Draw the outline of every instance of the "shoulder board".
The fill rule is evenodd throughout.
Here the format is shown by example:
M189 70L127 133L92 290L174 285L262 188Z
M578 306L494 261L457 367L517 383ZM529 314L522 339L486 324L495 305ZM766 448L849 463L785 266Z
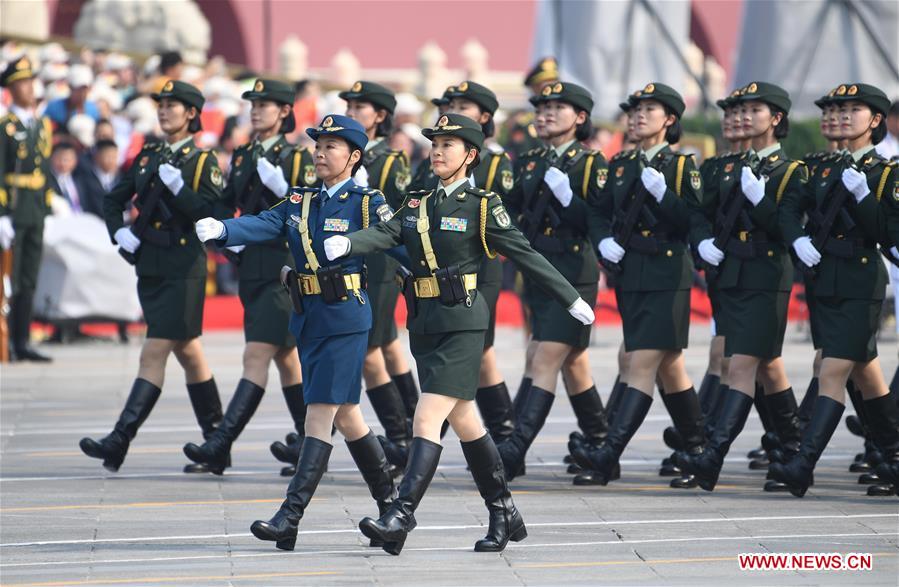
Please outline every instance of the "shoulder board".
M349 191L365 195L375 196L376 195L383 195L381 191L375 188L374 188L355 185L347 190Z
M493 192L489 191L479 188L475 187L468 187L465 191L479 197L485 198L489 198L497 194Z
M492 154L496 155L500 155L504 153L503 147L497 143L491 143L487 145L486 150Z
M296 193L300 192L307 193L312 192L317 193L320 191L320 187L308 186L299 185L295 186L291 186L288 193Z
M426 195L432 192L433 190L428 189L424 189L422 190L413 190L405 192L406 197L418 195Z
M539 147L530 150L525 153L523 157L530 157L542 155L544 151L544 147Z
M623 158L629 155L632 151L633 150L622 150L617 153L612 157L610 161L615 161L619 159Z

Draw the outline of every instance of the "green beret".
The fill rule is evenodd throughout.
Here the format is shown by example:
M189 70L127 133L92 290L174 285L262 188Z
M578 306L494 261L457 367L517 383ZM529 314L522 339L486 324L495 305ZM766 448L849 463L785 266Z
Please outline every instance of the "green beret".
M244 92L241 97L246 100L270 100L282 104L293 105L295 100L295 91L289 84L280 81L260 78L256 80L252 90Z
M557 81L559 78L558 64L555 58L551 57L547 57L542 59L525 75L524 86L531 86L553 81Z
M478 104L483 110L493 114L498 107L498 103L495 93L488 88L482 85L472 81L464 81L456 86L450 86L444 94L448 99L457 98L463 98Z
M858 101L866 104L873 110L886 116L890 106L890 102L885 93L877 87L868 84L858 83L842 84L835 90L832 98L833 102L838 103L853 101Z
M671 87L661 83L654 82L648 84L642 89L632 94L631 99L634 103L644 100L651 99L659 102L669 107L678 117L682 116L685 109L685 104L681 95Z
M158 102L164 98L170 98L181 102L188 106L193 106L199 111L201 111L205 102L203 94L194 86L185 82L174 80L169 80L165 84L160 92L151 94L152 99Z
M357 81L350 89L339 93L340 98L346 100L357 100L371 103L377 108L386 110L392 115L397 104L394 92L383 85L367 81Z
M533 105L556 100L570 104L574 107L585 111L591 114L593 107L593 100L592 96L588 90L575 84L567 82L555 82L557 83L545 86L539 95L533 96L529 99Z
M484 135L480 124L461 114L448 113L441 116L434 127L426 128L422 129L422 135L429 139L432 139L437 136L456 136L473 145L480 151L483 147Z

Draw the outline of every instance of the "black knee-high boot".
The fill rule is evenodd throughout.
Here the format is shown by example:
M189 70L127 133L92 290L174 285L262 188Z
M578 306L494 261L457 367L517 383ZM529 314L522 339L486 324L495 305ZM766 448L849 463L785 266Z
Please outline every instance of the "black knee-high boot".
M332 449L332 445L316 438L305 437L297 465L297 470L288 487L286 497L280 508L269 521L256 520L251 526L251 531L259 540L275 541L277 548L284 550L293 550L295 546L299 523L323 475Z
M763 426L764 432L761 438L761 448L750 451L746 456L751 459L747 467L751 470L766 470L770 462L768 452L777 448L777 439L775 430L768 410L768 406L765 400L765 393L764 388L757 380L755 384L754 404L760 420Z
M185 455L196 463L206 465L210 472L217 475L222 475L225 468L230 467L230 451L233 443L243 430L257 409L265 393L265 389L246 379L241 379L229 403L224 417L219 425L202 446L194 443L187 443L183 448Z
M864 439L864 451L858 454L849 467L849 471L855 473L871 473L882 458L876 445L867 423L867 416L861 391L855 387L854 383L850 378L846 385L847 394L856 413L845 418L847 428L855 435Z
M793 495L797 497L802 497L812 483L814 467L824 450L839 423L841 415L845 409L844 405L826 396L819 396L816 400L811 420L804 430L800 447L799 453L787 463L772 463L769 469L771 476L776 480L786 484Z
M734 389L728 389L727 395L724 399L715 429L702 453L698 456L678 455L678 463L685 473L694 475L700 487L707 491L712 491L717 483L723 461L733 441L742 430L753 404L753 397Z
M305 432L306 405L303 396L303 383L283 387L282 390L288 410L294 423L294 432L288 433L285 437L285 442L275 441L270 446L270 451L277 460L289 464L281 469L280 475L284 477L292 477L296 471L295 465L298 459Z
M528 450L542 428L549 413L555 398L554 394L535 386L531 386L524 404L517 419L513 433L504 441L497 446L505 467L506 478L510 480L519 475Z
M397 375L391 375L392 380L398 389L405 409L407 419L411 421L414 416L415 409L417 405L419 397L419 391L416 383L411 371Z
M605 485L620 474L619 457L645 418L652 403L652 397L632 387L628 387L622 395L614 421L610 425L606 440L599 448L587 451L569 445L572 455L580 466L591 472L575 477L574 485Z
M469 442L461 442L462 450L474 481L488 509L489 523L487 535L476 543L474 550L478 552L496 552L503 551L509 540L517 542L527 537L527 532L522 518L514 504L504 473L503 463L493 440L488 433L479 439Z
M720 384L720 376L708 373L705 373L698 392L698 399L703 417L708 417L711 413L715 400L715 395L718 391Z
M494 442L498 443L509 437L514 430L514 413L511 399L505 381L495 385L481 388L477 390L475 399L484 423Z
M806 426L811 417L812 410L816 399L818 395L819 385L819 380L817 377L813 377L809 383L805 394L798 408L798 416L800 421L800 425L802 429Z
M718 418L723 407L724 399L727 395L730 388L727 384L721 383L718 387L712 398L709 413L705 415L705 435L706 439L710 438L714 432Z
M82 451L87 455L94 458L103 459L103 467L112 472L117 472L123 462L129 447L138 430L151 412L161 394L160 388L146 380L139 378L134 381L129 396L112 432L98 441L88 438L82 438L79 445Z
M392 381L382 385L365 390L378 419L384 429L384 437L379 437L388 460L391 464L400 469L405 466L406 456L410 435L406 418L406 410L396 384Z
M370 539L382 541L384 551L399 556L409 532L413 530L417 524L414 514L434 476L442 450L442 446L420 437L414 437L409 447L407 463L397 496L385 514L376 520L369 517L363 518L359 524L361 532Z
M863 406L866 415L868 427L874 442L881 453L881 459L875 470L877 477L877 484L868 488L868 495L888 495L899 492L899 408L891 392L884 396L864 401Z
M768 411L777 439L778 446L767 452L770 462L787 462L798 453L801 439L801 430L799 418L799 413L792 387L774 394L764 396ZM784 484L772 479L770 473L763 489L768 492L787 491L788 487Z
M667 399L666 405L675 427L683 443L681 451L687 455L696 456L702 452L705 441L704 430L704 424L699 396L692 387L682 392L665 395ZM682 471L678 470L678 476L669 483L672 488L692 488L698 484L692 475L684 475ZM678 460L675 455L674 460Z
M380 516L385 514L396 495L396 490L390 464L388 463L381 444L370 430L369 433L361 438L354 441L345 441L350 453L377 504ZM371 540L370 547L380 547L384 544L376 540Z
M197 421L200 426L204 440L209 440L223 418L222 405L215 380L212 378L207 381L198 383L187 384L188 395ZM204 463L191 463L184 466L184 473L204 473L211 472L210 468ZM230 466L230 457L227 465Z
M568 395L580 429L569 434L569 442L575 444L583 444L598 447L605 438L608 430L607 410L603 408L602 399L594 385L586 391L576 395ZM567 473L572 474L582 473L583 469L574 462L569 451L564 460L568 465Z
M514 416L517 417L523 407L528 394L533 384L533 379L530 377L523 377L519 385L516 395L513 399L513 408Z

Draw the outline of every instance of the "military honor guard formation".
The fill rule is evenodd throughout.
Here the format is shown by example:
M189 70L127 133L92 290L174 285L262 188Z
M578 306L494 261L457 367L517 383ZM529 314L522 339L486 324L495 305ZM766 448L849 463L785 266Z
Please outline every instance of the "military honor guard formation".
M293 551L300 524L327 469L335 432L341 434L375 503L358 527L371 546L399 556L440 461L443 435L452 427L490 518L487 532L473 550L493 553L527 537L526 512L515 507L511 483L526 473L526 454L552 411L560 376L577 420L565 458L573 484L590 493L629 474L619 460L646 417L657 390L673 424L661 438L673 452L659 466L674 488L714 491L727 454L755 408L766 430L749 468L768 470L763 490L802 497L814 482L815 465L841 420L847 397L856 409L852 423L865 442L851 469L863 473L868 495L890 496L899 489L899 377L889 385L877 356L877 329L888 280L883 257L899 263L899 166L880 157L873 147L884 138L889 99L878 87L843 79L816 102L830 150L797 159L780 145L789 132L791 99L785 89L758 79L717 102L728 151L701 162L678 150L685 104L678 90L658 82L644 83L619 104L628 121L625 149L610 159L582 144L591 135L591 92L559 77L554 60L546 59L527 75L534 115L524 120L522 150L511 157L494 138L497 95L483 84L463 80L434 99L435 121L421 132L431 144L430 158L415 168L386 142L397 100L391 88L361 80L340 94L347 107L305 130L315 149L298 148L284 138L296 128L292 85L261 78L242 97L251 103L252 142L236 149L226 178L211 154L194 144L205 96L188 82L170 81L155 95L164 142L148 144L104 201L105 226L124 260L134 266L147 333L130 393L109 435L80 441L80 450L113 473L122 469L131 444L161 395L167 361L172 353L183 369L200 436L184 445L185 473L227 475L232 449L263 399L273 361L294 428L270 446L288 482L284 501L272 515L251 523L252 535ZM15 250L10 327L11 353L24 360L46 359L27 342L45 217L49 212L46 172L51 126L33 113L32 67L24 57L1 74L14 102L0 131L0 237ZM208 249L217 248L237 266L245 338L241 378L225 408L201 342ZM500 254L521 272L530 333L523 376L513 397L501 375L493 347L502 272ZM614 289L624 334L617 369L616 382L604 404L593 380L588 350L601 272ZM795 271L804 279L812 337L807 363L814 375L799 403L781 357ZM688 344L694 272L704 273L714 319L708 369L698 386L687 374L683 353ZM407 311L410 362L393 318L401 294ZM373 433L359 406L363 384L384 435ZM139 214L126 226L122 215L133 198Z

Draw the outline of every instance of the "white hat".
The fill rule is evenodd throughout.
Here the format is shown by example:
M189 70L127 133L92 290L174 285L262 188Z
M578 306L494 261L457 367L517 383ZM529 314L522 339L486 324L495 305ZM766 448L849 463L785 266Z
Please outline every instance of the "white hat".
M72 116L69 120L66 126L69 133L75 137L80 143L86 147L92 147L94 143L94 131L96 124L93 118L88 115L79 113Z
M424 106L420 100L412 94L407 92L403 92L396 94L396 106L394 112L394 116L403 115L420 116L424 110Z
M70 67L68 78L68 83L71 88L90 87L93 82L93 74L91 70L88 66L81 64L77 64Z
M66 63L69 58L69 53L58 43L52 42L45 45L40 49L39 54L40 61L44 63Z

